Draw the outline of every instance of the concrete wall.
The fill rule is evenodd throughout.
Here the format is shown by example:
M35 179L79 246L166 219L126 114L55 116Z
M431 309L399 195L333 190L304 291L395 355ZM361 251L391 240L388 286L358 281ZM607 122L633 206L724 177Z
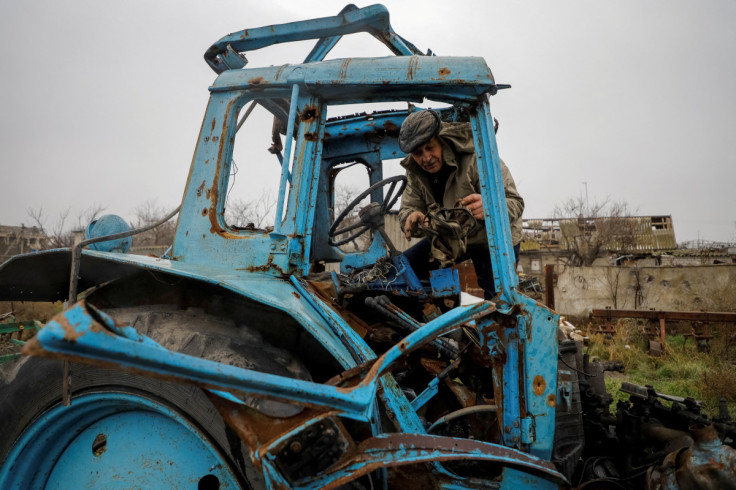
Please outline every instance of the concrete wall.
M620 309L650 309L680 311L736 311L736 264L724 264L689 267L576 267L559 268L555 292L555 310L564 315L587 318L593 308L604 308L608 306Z

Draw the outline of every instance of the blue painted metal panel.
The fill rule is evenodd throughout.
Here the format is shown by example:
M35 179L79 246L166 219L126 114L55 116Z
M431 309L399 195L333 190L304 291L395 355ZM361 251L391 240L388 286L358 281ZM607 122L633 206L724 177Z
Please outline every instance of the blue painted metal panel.
M545 459L551 458L554 435L557 376L557 326L560 316L522 295L522 302L517 316L504 320L503 324L487 318L478 321L483 351L496 358L503 360L503 365L494 365L494 381L497 385L497 403L501 408L501 434L505 445L526 450Z
M210 89L214 93L225 91L252 89L260 91L271 90L273 95L287 98L291 90L292 81L297 80L308 91L316 93L333 103L350 100L365 102L382 99L392 94L402 99L414 99L420 94L426 97L441 100L445 98L475 102L480 95L496 89L493 75L484 60L478 57L407 56L376 58L351 58L313 63L263 67L226 71L218 77Z
M487 237L490 248L491 260L494 274L495 290L499 292L502 302L511 305L518 303L519 293L513 291L518 285L510 227L498 152L488 100L484 100L479 106L475 115L471 117L476 155L483 201ZM506 309L504 305L500 304L498 309Z
M534 433L534 440L529 446L530 453L546 459L551 459L554 438L557 376L557 366L558 348L557 333L559 322L559 315L529 298L520 295L521 316L519 314L519 324L524 328L520 330L520 338L524 343L524 387L526 412L531 421Z

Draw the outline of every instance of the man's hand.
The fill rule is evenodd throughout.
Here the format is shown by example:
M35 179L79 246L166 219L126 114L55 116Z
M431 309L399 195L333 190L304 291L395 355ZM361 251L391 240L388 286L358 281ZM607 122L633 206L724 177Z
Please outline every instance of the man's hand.
M404 231L406 239L410 241L413 233L417 230L418 225L424 220L424 214L418 211L413 211L407 218L405 222Z
M476 193L477 194L471 194L465 197L460 200L460 204L465 207L470 211L474 218L480 220L484 219L484 215L483 206L481 195Z

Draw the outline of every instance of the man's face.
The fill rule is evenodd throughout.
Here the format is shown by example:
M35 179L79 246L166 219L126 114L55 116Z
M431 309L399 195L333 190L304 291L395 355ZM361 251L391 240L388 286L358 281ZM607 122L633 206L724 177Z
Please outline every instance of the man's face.
M442 150L442 146L437 136L435 136L428 142L414 150L411 154L413 159L417 165L425 171L432 174L437 172L443 167Z

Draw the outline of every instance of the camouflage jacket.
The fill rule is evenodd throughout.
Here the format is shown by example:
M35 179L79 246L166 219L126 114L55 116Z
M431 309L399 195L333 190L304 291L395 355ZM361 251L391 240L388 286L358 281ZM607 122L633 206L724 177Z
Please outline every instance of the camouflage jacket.
M439 135L443 148L443 162L453 169L447 180L442 207L447 208L454 208L458 200L474 193L480 193L480 186L471 127L469 123L442 123ZM409 215L415 210L426 214L430 205L436 202L432 193L428 174L417 165L409 154L400 164L405 168L408 181L406 189L403 194L399 216L402 230ZM511 228L512 246L521 242L522 216L524 208L524 201L517 190L512 175L502 160L501 163L502 175ZM467 244L471 246L485 243L485 225L480 221L480 228L468 237Z

